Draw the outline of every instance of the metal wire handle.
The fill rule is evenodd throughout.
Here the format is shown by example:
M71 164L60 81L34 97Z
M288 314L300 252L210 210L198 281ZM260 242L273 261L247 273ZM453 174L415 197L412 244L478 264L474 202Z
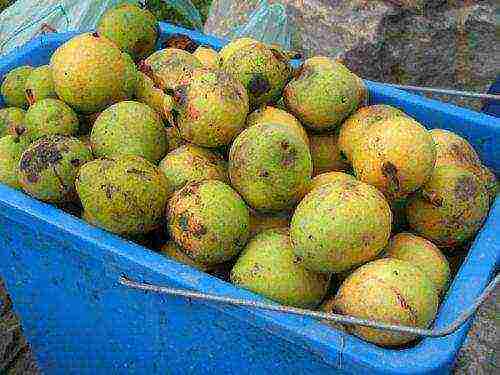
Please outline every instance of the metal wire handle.
M159 293L227 304L239 306L243 306L265 310L274 311L332 321L349 325L359 325L374 328L382 329L396 332L407 333L423 337L441 337L446 336L454 332L459 328L475 313L478 308L489 296L500 282L500 273L486 287L478 298L449 325L441 329L425 329L406 326L389 324L377 321L358 318L351 316L323 312L261 302L216 295L197 292L189 290L158 286L151 284L134 281L124 276L120 277L119 283L130 288Z
M461 91L457 90L428 87L415 86L381 82L376 82L384 85L396 88L410 91L421 92L426 92L435 94L466 97L477 99L487 99L491 100L500 101L500 95L496 94L487 94L465 91Z

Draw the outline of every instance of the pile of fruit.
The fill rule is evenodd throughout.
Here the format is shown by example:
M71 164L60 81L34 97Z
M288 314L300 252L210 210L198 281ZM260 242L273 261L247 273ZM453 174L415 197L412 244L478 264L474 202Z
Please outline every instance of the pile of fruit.
M106 12L95 32L76 36L55 50L49 65L39 67L21 66L7 74L0 88L7 107L0 110L0 182L17 188L38 199L78 213L88 223L153 248L160 253L209 273L228 278L232 283L287 305L311 308L422 328L430 326L452 277L447 257L472 239L481 226L496 195L496 177L482 163L470 144L455 133L438 129L430 131L402 111L387 105L366 106L367 94L363 81L340 63L324 57L308 58L298 70L291 67L287 53L248 38L235 40L218 52L201 45L193 54L174 48L153 51L159 32L154 17L146 10L128 5ZM412 335L355 326L347 328L363 339L384 346L400 346L416 340Z

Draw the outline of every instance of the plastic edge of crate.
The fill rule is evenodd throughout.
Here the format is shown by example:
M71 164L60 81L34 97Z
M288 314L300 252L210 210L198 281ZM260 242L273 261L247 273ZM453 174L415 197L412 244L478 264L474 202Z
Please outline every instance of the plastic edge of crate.
M273 313L259 311L254 313L264 316L283 328L300 336L305 336L303 342L314 341L325 357L330 357L331 351L339 351L347 363L349 359L365 366L392 373L433 373L450 367L459 348L471 324L466 325L450 336L438 339L425 339L411 349L389 350L380 348L353 337L339 332L335 335L324 335L324 326L313 320L302 320ZM498 261L500 240L494 236L499 226L500 204L498 199L492 208L487 222L477 237L467 257L449 290L447 297L443 302L436 323L438 327L451 322L464 303L470 303L486 284ZM97 229L88 227L77 219L44 204L33 200L9 188L0 186L0 199L9 206L14 199L18 204L15 210L28 213L46 222L66 228L68 223L75 219L71 226L77 236L84 229L88 235ZM474 123L486 123L491 127L491 120L478 113L407 93L367 81L372 95L388 98L394 101L413 105L420 111L436 110L442 114L450 113L470 119ZM0 66L0 77L24 59L21 55L28 56L37 52L48 39L61 43L77 33L67 33L58 35L46 35L32 41L25 46L2 58ZM104 238L101 232L98 237L108 239L98 244L138 263L148 252L145 248L142 253L138 253L135 245L133 256L126 249L127 242L108 234ZM176 33L186 34L201 44L213 45L217 50L225 43L213 37L206 37L199 33L169 25L161 24L162 35ZM227 285L226 289L232 296L262 299L251 293ZM476 288L470 288L470 280L465 276L476 275L478 271ZM492 256L485 256L482 244L487 241ZM165 264L165 268L183 266L170 261ZM303 330L306 322L315 325L312 330ZM344 344L338 347L339 337ZM451 304L460 302L454 309ZM485 264L485 260L491 259L491 263ZM428 360L432 365L424 364ZM189 279L182 282L189 284ZM336 346L332 346L332 338ZM211 278L208 283L214 283ZM456 288L463 286L462 290ZM219 281L221 285L226 283ZM17 199L12 198L17 195Z

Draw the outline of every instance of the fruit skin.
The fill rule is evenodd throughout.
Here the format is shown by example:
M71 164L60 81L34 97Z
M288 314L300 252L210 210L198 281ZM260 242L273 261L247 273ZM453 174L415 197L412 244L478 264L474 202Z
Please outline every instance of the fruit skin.
M280 212L271 214L267 213L260 213L254 210L250 210L250 238L252 238L259 233L265 230L271 229L288 228L290 223L291 215L289 212Z
M455 165L464 167L478 177L485 185L488 191L491 205L496 197L498 189L496 176L486 167L482 163L477 153L467 140L452 132L442 129L433 129L429 131L435 144L436 150L436 165Z
M417 189L428 180L434 168L436 154L432 137L424 127L412 119L399 116L375 123L370 126L369 133L361 141L352 157L352 163L355 174L359 180L370 184L376 187L390 200L406 197Z
M378 104L360 108L346 119L342 124L339 130L338 146L345 159L352 161L352 156L360 141L367 135L372 124L381 121L387 120L394 117L401 116L407 116L404 112L390 105Z
M262 105L274 102L279 99L282 91L291 75L291 68L288 58L277 49L271 48L258 41L245 39L243 42L237 40L230 43L222 49L219 55L221 59L221 67L228 73L240 81L247 90L251 109L255 109ZM238 46L236 49L233 44Z
M91 132L91 138L92 150L95 156L102 158L129 155L134 155L142 157L151 162L156 163L163 158L167 150L167 141L165 129L159 116L155 111L145 104L133 101L124 101L113 105L102 112L95 122Z
M388 323L423 328L427 328L436 316L438 307L438 296L433 284L419 268L403 260L387 258L374 261L362 266L353 272L342 284L335 297L334 310L339 313ZM345 326L348 330L363 339L381 346L399 346L413 341L417 336L406 333L400 333L359 326Z
M310 144L309 137L307 133L303 127L300 123L295 117L284 110L273 107L268 105L259 108L248 115L246 122L248 127L261 123L268 123L281 124L285 126L290 130L295 132L309 147Z
M178 244L183 247L185 254L198 263L213 265L225 262L236 256L246 244L249 234L249 211L241 197L229 185L217 180L194 181L186 185L172 196L167 205L167 214L168 230L171 237Z
M264 211L281 211L291 209L302 198L311 178L312 168L312 162L309 149L302 139L279 124L269 123L265 123L252 126L243 131L234 141L230 149L229 162L229 175L232 184L250 206L257 210Z
M138 81L136 90L135 95L137 101L147 105L156 111L158 115L162 118L162 120L166 121L169 119L165 116L165 112L164 108L166 104L171 102L172 98L167 95L161 89L156 87L152 79L145 74L139 71L138 77ZM169 104L166 105L170 106Z
M92 159L92 155L89 149L81 142L75 138L58 135L54 135L49 137L45 137L31 144L23 153L19 162L20 180L23 190L37 199L47 202L62 203L76 200L75 180L80 167Z
M283 92L283 97L287 109L299 119L303 125L315 131L327 131L335 128L360 105L362 96L360 87L363 85L360 79L341 64L324 58L324 63L317 59L310 59L305 61L292 80L288 83Z
M25 96L25 85L27 80L29 76L33 70L33 67L29 66L22 66L11 70L8 74L6 74L0 88L0 92L4 99L6 106L13 107L18 107L23 109L27 109L29 104Z
M51 69L49 65L44 65L33 69L26 81L25 86L25 92L26 98L29 104L32 105L39 100L48 98L52 98L57 99L57 94L56 94L52 77L52 73Z
M188 265L197 269L203 272L208 272L212 270L213 266L208 265L199 263L196 262L187 255L186 255L184 251L178 244L173 241L169 241L163 245L160 249L160 254L167 256L181 263Z
M346 171L350 169L350 165L342 158L338 144L338 133L331 133L329 134L309 134L311 156L313 161L313 176L315 176L325 172L334 171Z
M79 130L79 119L76 113L65 103L57 99L48 98L40 100L33 104L26 113L23 127L16 128L16 131L19 135L22 143L29 144L43 137L53 135L61 135L72 136L77 134Z
M219 56L217 52L211 48L202 46L199 46L195 51L193 54L204 66L215 69L219 67Z
M450 268L447 260L438 247L431 242L424 238L410 233L399 233L391 238L388 245L384 251L384 255L391 258L404 260L421 269L423 272L435 286L438 296L443 297L447 289L450 278Z
M435 167L431 177L422 187L420 191L411 197L406 208L406 214L411 231L423 236L431 241L441 248L451 248L461 244L472 238L480 228L488 213L489 205L489 200L486 188L476 176L462 167L451 165L443 165Z
M160 162L159 167L165 175L170 185L176 191L180 189L189 182L194 181L211 180L228 181L226 166L224 161L217 155L209 150L193 145L184 145L167 154L164 159Z
M188 83L194 69L203 67L202 63L193 55L183 50L174 48L167 48L155 52L140 64L140 69L154 81L156 86L163 90L174 90L177 86Z
M316 308L326 294L330 279L329 275L309 271L303 265L301 259L295 256L292 249L287 229L270 229L259 233L248 243L231 271L230 278L232 283L286 305L307 308Z
M76 181L76 188L84 209L95 221L95 225L114 233L127 236L133 236L148 233L162 225L164 209L171 190L165 177L158 167L139 156L121 156L110 159L95 160L86 164L81 168Z
M388 203L377 189L365 183L348 179L340 179L334 182L321 186L311 191L298 205L292 218L290 228L290 234L295 254L304 259L305 267L314 271L339 273L374 259L383 249L387 244L390 235L392 215Z
M253 45L256 41L254 39L247 37L238 38L231 41L231 43L226 44L219 52L219 60L220 58L219 64L230 59L233 55L245 47Z
M0 138L9 134L16 135L15 129L18 127L23 125L26 112L23 109L15 107L9 107L5 108L0 108Z
M321 186L334 182L356 182L357 180L351 175L346 173L334 171L332 172L327 172L316 175L311 181L308 188L307 193L308 193Z
M177 128L176 128L172 126L170 127L166 127L167 139L168 146L167 150L167 154L182 146L186 144L188 144L188 142L183 139L182 138Z
M214 148L230 144L236 135L240 133L245 127L245 120L248 113L248 97L243 86L221 70L214 70L207 68L200 68L194 70L187 86L181 86L175 89L173 96L175 109L177 113L175 117L175 124L183 139L201 146Z
M110 40L96 33L85 33L73 38L58 48L52 56L50 62L54 83L55 91L60 98L78 112L87 113L93 113L101 111L113 104L131 98L135 91L138 75L134 64L130 56L123 52Z
M16 189L21 189L19 169L18 167L21 156L25 149L24 145L20 143L18 137L10 135L0 137L0 184L4 184Z
M155 45L159 36L158 24L154 15L146 9L144 9L132 4L123 4L123 5L110 9L101 17L98 23L97 28L98 33L112 40L123 51L129 54L135 59L140 59L150 55L154 51Z

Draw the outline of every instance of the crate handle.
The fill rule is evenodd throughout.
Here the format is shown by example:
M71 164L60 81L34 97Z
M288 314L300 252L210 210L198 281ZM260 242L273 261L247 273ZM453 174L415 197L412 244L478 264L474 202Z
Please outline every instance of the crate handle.
M189 290L158 286L151 284L134 281L124 276L120 276L119 283L130 288L159 293L221 303L254 308L271 311L276 311L291 314L321 319L349 325L360 325L375 328L404 333L408 333L423 337L441 337L449 335L459 329L476 311L481 304L486 300L496 287L500 281L500 274L498 274L486 287L478 298L449 325L441 329L425 329L407 326L389 324L377 321L357 318L352 316L317 311L268 303L203 293L193 291Z

